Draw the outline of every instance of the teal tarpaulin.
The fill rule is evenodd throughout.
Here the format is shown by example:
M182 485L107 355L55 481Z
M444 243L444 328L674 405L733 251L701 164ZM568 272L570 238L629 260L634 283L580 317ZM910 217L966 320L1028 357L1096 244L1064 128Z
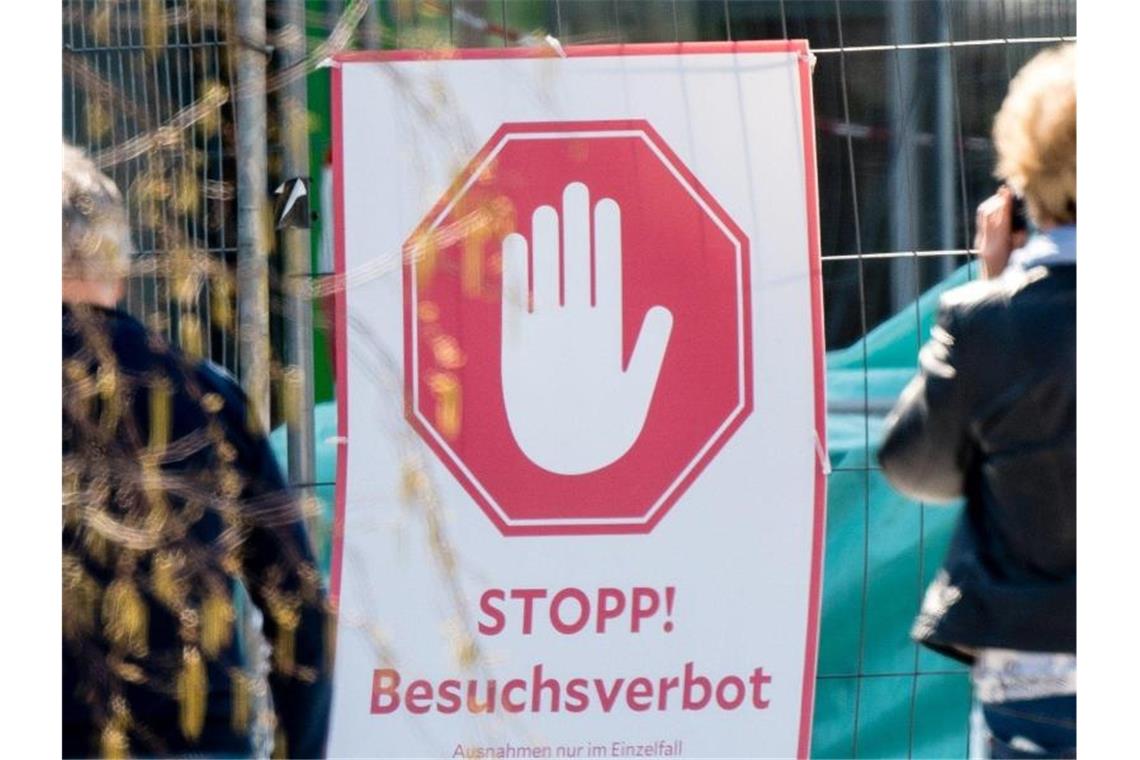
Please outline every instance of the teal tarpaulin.
M827 354L828 440L832 470L828 483L827 537L812 755L823 758L870 757L966 758L970 691L967 669L957 663L915 646L907 636L924 588L938 569L960 507L925 506L901 497L888 486L874 462L884 416L914 372L918 348L929 333L939 294L971 277L965 266L899 313L867 334L864 340ZM315 406L318 497L322 507L316 537L320 561L328 576L336 465L336 406L330 401ZM270 438L282 467L286 461L286 432L280 427Z
M916 370L918 349L930 333L940 293L971 278L965 266L851 346L827 353L829 454L832 470L828 483L827 537L812 756L829 758L868 757L960 758L967 756L970 685L966 667L917 646L909 640L909 630L923 591L941 564L960 506L925 506L905 498L891 489L877 468L876 454L885 415Z

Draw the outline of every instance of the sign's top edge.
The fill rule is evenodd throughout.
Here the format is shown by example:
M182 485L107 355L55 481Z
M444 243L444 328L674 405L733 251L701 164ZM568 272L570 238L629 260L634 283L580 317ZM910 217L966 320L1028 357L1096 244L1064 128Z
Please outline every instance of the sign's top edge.
M525 47L416 49L373 51L345 51L332 56L333 64L356 62L379 62L383 63L454 60L485 60L565 57L569 58L621 56L681 55L761 53L793 53L810 56L809 42L805 39L777 40L759 40L708 42L687 42L579 45L555 45L550 43Z

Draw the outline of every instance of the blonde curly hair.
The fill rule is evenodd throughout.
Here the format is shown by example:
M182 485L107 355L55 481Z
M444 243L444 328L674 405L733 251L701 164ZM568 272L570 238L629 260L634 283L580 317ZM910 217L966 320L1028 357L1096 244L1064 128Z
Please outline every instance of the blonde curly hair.
M115 281L127 274L133 249L127 215L122 196L113 181L101 172L91 160L77 147L63 143L62 210L63 278L91 281Z
M1025 199L1030 215L1036 224L1074 224L1076 220L1076 44L1065 44L1041 52L1021 69L1011 83L1009 91L995 120L993 133L998 159L995 175Z

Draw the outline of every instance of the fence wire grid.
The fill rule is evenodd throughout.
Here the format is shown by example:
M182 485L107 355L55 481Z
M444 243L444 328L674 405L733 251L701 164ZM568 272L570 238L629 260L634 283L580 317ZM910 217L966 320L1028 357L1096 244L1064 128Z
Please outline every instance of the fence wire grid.
M970 260L974 207L994 190L991 124L1014 72L1040 50L1076 36L1075 0L554 0L311 0L305 1L307 57L302 70L275 68L272 44L291 31L274 27L285 3L268 0L270 94L290 77L309 76L310 153L319 162L329 149L327 86L315 64L335 50L538 45L548 32L565 44L807 38L817 59L813 75L827 349L851 347L894 314L914 313L916 356L923 338L917 297ZM240 372L235 277L238 251L233 59L238 45L231 2L223 0L63 0L63 138L88 150L125 192L138 249L124 306L185 350ZM833 466L828 490L850 495L840 503L830 498L814 745L817 756L967 756L965 727L951 744L923 743L923 732L936 730L938 710L964 723L970 695L967 671L910 643L906 632L942 551L926 539L953 514L917 505L903 522L918 549L900 554L876 541L884 527L899 531L897 519L872 512L872 502L888 489L874 462L879 426L893 399L872 399L867 378L871 368L862 343L862 403L829 409L861 425L861 450ZM318 215L314 220L312 285L319 345L327 341L331 328L321 297L335 288ZM275 403L285 392L281 263L271 264L271 313ZM913 595L879 592L875 579L902 568L913 576ZM281 130L270 128L265 137L271 151L263 191L279 182ZM902 714L878 715L868 707L900 692L909 695ZM834 579L847 573L855 580L846 606L829 608L826 600L842 590ZM928 685L944 691L948 682L959 696L952 705L928 700ZM319 479L311 485L331 516L332 481ZM832 540L837 517L857 526L856 539ZM318 382L317 401L330 400L333 385ZM331 361L318 350L316 365Z

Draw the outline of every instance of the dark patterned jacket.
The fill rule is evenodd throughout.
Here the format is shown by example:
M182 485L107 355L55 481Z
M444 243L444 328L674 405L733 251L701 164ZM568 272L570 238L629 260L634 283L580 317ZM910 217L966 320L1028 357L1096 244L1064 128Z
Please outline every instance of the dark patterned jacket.
M323 756L329 714L331 645L325 594L307 538L299 502L289 490L239 386L218 367L188 359L125 313L91 306L63 306L63 747L65 756L249 755L258 700L249 643L240 635L241 597L249 598L263 614L263 633L271 648L269 683L277 721L276 752L292 757Z

